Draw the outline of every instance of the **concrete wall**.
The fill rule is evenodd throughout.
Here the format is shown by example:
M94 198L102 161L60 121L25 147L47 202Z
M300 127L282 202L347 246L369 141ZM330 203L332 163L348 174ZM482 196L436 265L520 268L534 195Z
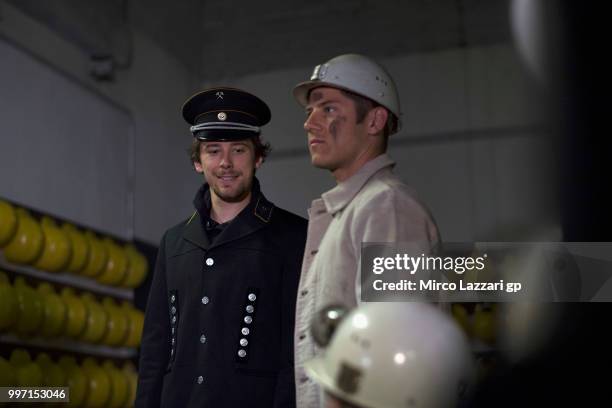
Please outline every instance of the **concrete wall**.
M157 244L165 228L191 215L191 197L199 182L186 157L185 150L190 142L190 136L180 115L180 108L185 99L197 88L198 80L178 62L138 32L134 32L134 47L133 64L129 70L119 71L113 83L97 83L89 74L90 67L88 57L72 44L66 42L53 32L2 1L0 11L0 39L3 37L55 69L60 71L84 87L101 94L128 111L132 115L135 131L134 175L133 180L134 214L127 229L133 230L135 237L151 243ZM0 144L20 144L24 141L9 137L15 130L3 128ZM2 163L16 173L15 182L19 184L19 164ZM102 214L94 215L86 223L93 228L100 227L97 223ZM23 92L36 92L23 83ZM71 214L61 212L57 215L71 219ZM12 62L0 56L0 63L4 64ZM57 191L56 194L71 194L71 191ZM53 177L53 169L47 169L49 176ZM46 151L46 155L53 155L55 151ZM23 188L37 188L34 186L23 186ZM0 197L4 190L0 185ZM102 165L98 171L105 171ZM35 161L28 165L37 165ZM42 211L46 208L36 208Z

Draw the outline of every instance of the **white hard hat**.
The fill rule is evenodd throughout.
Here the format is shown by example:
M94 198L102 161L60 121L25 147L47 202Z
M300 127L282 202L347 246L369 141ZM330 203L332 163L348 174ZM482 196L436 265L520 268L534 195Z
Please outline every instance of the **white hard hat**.
M340 324L323 356L307 361L305 367L308 374L331 394L350 403L369 408L420 407L432 408L456 406L462 395L467 395L475 377L474 362L467 339L455 322L432 305L421 303L380 303L365 303L347 315Z
M368 98L387 108L398 120L398 131L400 126L400 103L396 86L392 78L383 67L371 59L360 54L344 54L336 57L322 64L316 66L309 81L299 83L293 90L293 95L302 106L307 106L309 93L314 87L329 86L346 90Z

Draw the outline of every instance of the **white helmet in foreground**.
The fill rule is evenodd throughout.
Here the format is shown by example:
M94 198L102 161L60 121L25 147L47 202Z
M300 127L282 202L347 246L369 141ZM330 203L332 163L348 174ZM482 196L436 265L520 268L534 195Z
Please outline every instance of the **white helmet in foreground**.
M475 377L474 362L467 339L455 322L432 305L420 303L368 303L350 312L339 325L323 357L312 359L305 364L307 373L333 396L350 403L369 408L395 408L418 407L431 408L456 406L461 397L466 395Z
M369 58L358 54L344 54L336 57L322 64L316 66L309 81L302 82L295 86L293 94L297 101L303 106L307 106L309 92L316 87L327 86L343 89L352 92L370 99L388 109L397 119L397 131L400 127L400 103L396 86L392 78L382 66Z

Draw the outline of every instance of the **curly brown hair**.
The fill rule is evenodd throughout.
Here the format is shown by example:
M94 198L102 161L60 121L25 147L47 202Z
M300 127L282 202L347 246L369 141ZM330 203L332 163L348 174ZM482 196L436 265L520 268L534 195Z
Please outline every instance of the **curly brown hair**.
M255 157L257 159L262 158L262 164L266 158L270 153L272 149L270 143L262 141L261 136L255 136L248 138L254 143ZM189 158L190 156L191 163L200 162L200 146L204 142L194 137L192 143L188 150Z

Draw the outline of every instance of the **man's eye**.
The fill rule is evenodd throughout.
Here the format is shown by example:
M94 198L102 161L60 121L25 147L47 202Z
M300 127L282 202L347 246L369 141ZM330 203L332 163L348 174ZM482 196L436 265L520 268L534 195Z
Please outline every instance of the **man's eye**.
M237 147L239 148L234 148L234 152L238 153L242 153L245 152L245 148L241 147Z
M335 108L331 106L327 106L323 108L324 112L326 113L330 113L335 111Z
M207 150L207 153L212 155L215 154L216 154L220 151L217 149L211 149Z

